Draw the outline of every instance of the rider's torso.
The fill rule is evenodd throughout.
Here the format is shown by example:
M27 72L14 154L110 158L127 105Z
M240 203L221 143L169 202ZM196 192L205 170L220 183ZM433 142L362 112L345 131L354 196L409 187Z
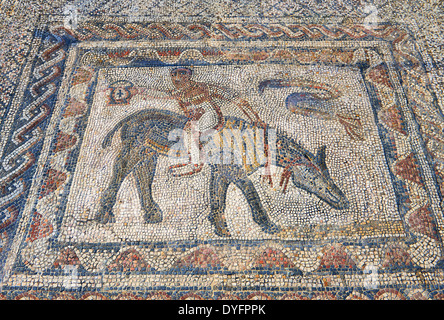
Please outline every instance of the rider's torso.
M210 96L208 88L203 84L197 83L193 83L185 89L180 89L173 92L173 96L177 99L182 108L192 108L204 102L211 101Z
M193 82L190 86L185 89L180 89L172 92L172 94L178 102L181 109L186 116L194 120L200 120L205 113L207 119L203 120L208 123L205 127L215 128L220 126L222 122L222 115L218 106L213 102L207 85L201 83Z

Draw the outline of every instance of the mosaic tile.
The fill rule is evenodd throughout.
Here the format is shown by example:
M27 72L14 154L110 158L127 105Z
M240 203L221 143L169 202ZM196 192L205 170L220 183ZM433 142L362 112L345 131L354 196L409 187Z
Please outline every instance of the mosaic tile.
M443 10L431 0L420 13L406 13L416 5L382 1L364 4L359 1L174 1L128 1L60 1L48 6L32 1L2 1L0 13L5 22L1 40L0 121L0 242L1 298L9 300L381 300L441 300L444 294L442 257L444 169L443 164L442 67L438 31ZM434 20L425 28L425 17Z

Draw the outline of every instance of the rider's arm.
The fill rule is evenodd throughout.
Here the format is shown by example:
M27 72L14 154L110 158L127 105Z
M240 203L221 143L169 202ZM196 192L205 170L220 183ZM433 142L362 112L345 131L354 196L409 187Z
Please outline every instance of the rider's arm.
M249 118L253 123L257 123L259 125L264 126L265 124L260 118L258 114L251 106L248 101L245 100L241 98L237 98L237 99L233 101Z
M264 126L264 122L262 121L257 113L249 103L249 102L242 98L235 92L229 92L225 89L217 86L212 86L211 96L218 99L233 103L242 111L251 122L259 124Z
M170 91L158 89L149 88L141 87L136 87L137 92L136 95L138 95L142 96L142 99L155 99L170 100L175 99L175 98Z

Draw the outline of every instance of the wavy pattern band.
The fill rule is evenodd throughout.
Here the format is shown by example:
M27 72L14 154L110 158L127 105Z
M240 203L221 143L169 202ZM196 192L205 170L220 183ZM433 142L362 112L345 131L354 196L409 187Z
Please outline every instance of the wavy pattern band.
M215 23L210 25L194 23L190 24L164 23L118 23L88 22L81 25L78 29L74 30L66 28L63 25L53 26L52 31L59 34L68 34L81 41L99 39L110 40L114 40L118 38L127 39L140 39L153 40L157 39L174 40L192 40L207 39L224 40L264 38L278 38L287 37L293 39L300 39L304 38L311 39L329 38L334 39L348 38L359 39L371 37L385 38L400 30L391 25L384 25L377 29L367 27L360 25L337 27L332 27L316 24L271 24L267 25L255 24L231 24Z
M0 207L9 203L21 195L24 188L22 181L17 181L8 186L13 181L27 171L35 161L36 157L29 150L39 142L43 135L42 131L39 126L50 114L51 109L47 102L50 97L57 91L57 87L54 82L61 74L61 68L57 65L65 59L65 52L63 48L65 43L63 39L55 37L55 43L50 43L42 52L39 56L42 63L36 67L33 73L34 78L29 90L33 100L24 107L18 120L23 124L12 132L11 142L7 155L1 160L0 173L0 187L4 190L9 190L3 194L0 203Z

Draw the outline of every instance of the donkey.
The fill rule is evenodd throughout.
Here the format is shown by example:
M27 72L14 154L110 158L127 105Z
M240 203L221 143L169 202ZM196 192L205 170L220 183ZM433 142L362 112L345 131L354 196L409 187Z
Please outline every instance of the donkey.
M176 129L183 129L189 118L169 111L148 109L140 111L121 120L106 136L102 143L102 148L107 148L110 144L115 133L121 128L122 147L114 163L110 184L104 192L100 201L100 209L93 219L102 224L115 221L112 211L116 201L116 195L124 179L130 172L134 173L145 223L158 223L162 221L162 211L152 198L152 184L155 173L157 160L160 155L166 156L176 142L169 139L169 133ZM284 168L280 183L286 188L290 177L295 187L300 188L316 196L334 208L340 210L348 208L349 203L342 191L338 188L330 177L325 161L325 146L318 149L316 157L282 132L277 132L276 137L276 165ZM217 235L227 237L231 237L224 215L228 187L232 183L239 187L249 204L254 222L258 224L264 232L271 234L279 232L280 228L271 221L261 202L258 194L248 175L252 173L265 165L256 163L248 168L240 164L210 163L210 212L208 219L214 227ZM237 118L225 117L225 123L229 122L232 128L243 129L246 125L254 129L254 125Z

